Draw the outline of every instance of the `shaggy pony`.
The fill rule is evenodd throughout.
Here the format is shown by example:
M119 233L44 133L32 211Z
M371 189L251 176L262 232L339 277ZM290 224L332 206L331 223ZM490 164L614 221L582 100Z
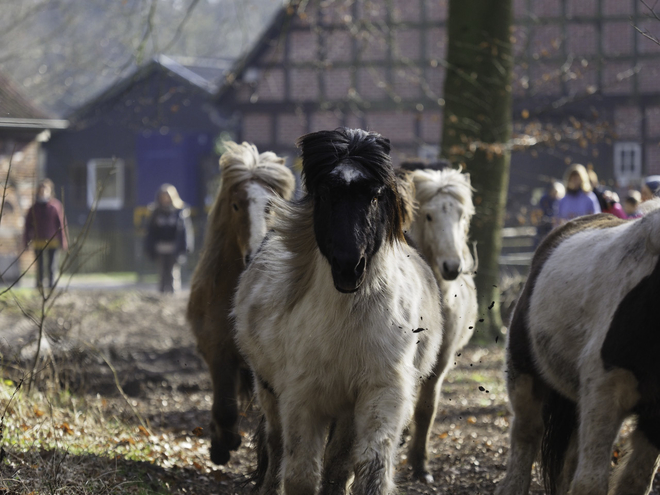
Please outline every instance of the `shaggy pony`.
M456 352L466 345L472 335L477 316L477 302L474 278L476 263L470 251L468 240L470 221L475 211L472 199L473 190L469 176L456 169L446 168L440 170L417 169L412 174L415 198L418 206L410 231L411 238L431 267L441 290L444 325L443 341L433 373L423 384L415 411L415 428L408 456L415 478L430 483L434 480L427 467L427 441L434 419L442 383Z
M523 494L529 491L532 464L540 450L546 491L551 494L569 492L573 495L644 494L650 490L660 451L660 343L655 306L660 297L660 210L656 202L644 218L624 221L606 213L580 217L551 232L536 251L528 279L514 312L507 338L507 384L514 417L511 430L511 446L506 478L498 485L497 495ZM624 418L637 415L637 425L630 438L632 450L617 467L611 482L609 474L613 444Z
M309 134L299 139L307 197L294 204L276 203L278 215L258 254L240 279L235 306L237 342L255 373L256 393L265 415L266 454L259 455L262 494L278 493L281 481L287 494L315 494L320 485L322 494L344 494L350 474L354 472L353 494L389 494L393 492L394 459L402 430L411 416L419 383L430 375L442 337L439 290L429 267L404 240L402 204L397 181L389 157L389 141L377 134L360 130L340 129ZM325 453L325 467L322 462L328 427L331 423L335 425Z
M235 345L233 337L233 323L229 318L232 298L240 275L252 255L258 248L265 234L270 200L276 197L288 200L293 196L295 179L280 157L271 152L259 153L253 144L227 142L220 163L222 183L209 215L206 234L200 260L193 275L187 313L187 319L197 340L198 348L210 370L214 393L211 427L211 460L217 464L225 464L230 459L230 451L238 448L242 440L236 429L238 413L237 394L242 375L243 389L251 390L249 372Z

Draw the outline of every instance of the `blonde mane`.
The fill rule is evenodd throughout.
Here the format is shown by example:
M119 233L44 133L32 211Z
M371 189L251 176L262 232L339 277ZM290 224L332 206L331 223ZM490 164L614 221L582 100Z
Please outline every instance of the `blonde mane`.
M418 203L422 205L432 200L436 195L441 193L450 195L463 205L468 215L473 215L475 210L472 198L473 189L469 180L469 175L461 173L461 170L455 169L444 169L439 171L435 170L417 170L412 173L413 180L416 192L415 195Z
M284 198L290 201L295 188L295 180L285 163L285 159L269 151L260 154L255 145L245 142L240 144L227 140L224 144L226 150L220 158L221 179L222 181L221 190L226 190L243 181L256 179L263 182Z

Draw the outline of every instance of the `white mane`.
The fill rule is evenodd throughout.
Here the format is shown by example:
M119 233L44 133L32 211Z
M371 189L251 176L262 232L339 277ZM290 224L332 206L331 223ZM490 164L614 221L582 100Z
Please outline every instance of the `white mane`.
M434 170L415 170L412 175L416 190L416 199L421 205L433 199L436 195L441 193L450 195L460 202L465 208L467 215L473 215L475 210L472 198L473 189L470 183L469 175L461 173L459 169L445 169L440 171Z

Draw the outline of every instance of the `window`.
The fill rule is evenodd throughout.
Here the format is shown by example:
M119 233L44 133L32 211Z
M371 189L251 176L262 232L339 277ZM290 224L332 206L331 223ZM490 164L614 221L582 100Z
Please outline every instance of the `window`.
M91 159L87 165L87 203L90 208L93 206L95 200L98 198L97 208L101 210L111 210L122 209L124 202L124 164L123 160L117 159Z
M618 142L614 144L614 175L620 187L625 187L640 181L642 175L641 144L633 142Z

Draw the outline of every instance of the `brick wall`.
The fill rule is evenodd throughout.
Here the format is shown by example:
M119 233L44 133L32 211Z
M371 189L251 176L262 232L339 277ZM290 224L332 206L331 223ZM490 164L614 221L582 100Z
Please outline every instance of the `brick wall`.
M258 84L255 92L258 96L260 100L265 102L270 101L282 101L285 96L285 75L283 69L275 68L271 68L264 71Z
M302 114L279 114L276 121L277 144L281 145L294 147L298 138L307 133L307 123L305 115L301 113Z
M646 127L645 129L647 138L660 138L660 106L650 106L645 109L645 113Z
M634 12L634 0L602 0L602 12L604 16L623 16L632 15Z
M23 251L22 239L24 227L24 220L28 210L34 201L38 170L38 164L40 144L36 141L15 141L0 137L0 180L4 185L11 160L10 186L7 191L4 208L0 225L0 256L5 256L12 260ZM28 267L33 258L32 252L26 252L21 258L19 265L21 274ZM62 184L55 184L55 195L59 196L58 189Z
M290 87L291 93L290 97L294 98L298 101L318 101L320 96L318 75L316 69L308 69L294 68L290 70Z
M273 131L273 116L265 113L247 113L243 116L242 123L242 140L254 143L259 146L271 146L273 142L272 129Z
M322 73L325 87L325 95L328 100L342 100L346 99L351 88L351 70L348 68L339 68L335 69L328 69Z
M615 132L618 138L624 140L640 140L642 136L642 110L637 106L617 106L614 111Z
M645 148L645 162L644 175L656 175L660 174L660 147L656 144L648 144Z
M595 23L571 23L567 25L566 35L567 33L566 47L569 53L577 55L593 55L597 53L598 45L598 33Z
M608 61L603 70L603 83L602 92L607 95L619 95L632 93L633 87L633 77L628 77L629 71L633 70L633 64L630 62L622 62Z
M624 21L603 22L603 35L602 40L604 53L611 56L630 55L633 51L633 46L634 32L631 28L630 22Z
M341 126L342 122L341 116L334 112L316 112L311 115L310 120L310 132L315 132L321 130L327 130L334 129Z
M566 0L566 13L568 17L592 17L597 14L598 4L598 0Z
M408 111L373 111L366 114L367 125L368 129L374 131L378 132L390 139L391 143L410 143L414 142L415 136L415 113Z

